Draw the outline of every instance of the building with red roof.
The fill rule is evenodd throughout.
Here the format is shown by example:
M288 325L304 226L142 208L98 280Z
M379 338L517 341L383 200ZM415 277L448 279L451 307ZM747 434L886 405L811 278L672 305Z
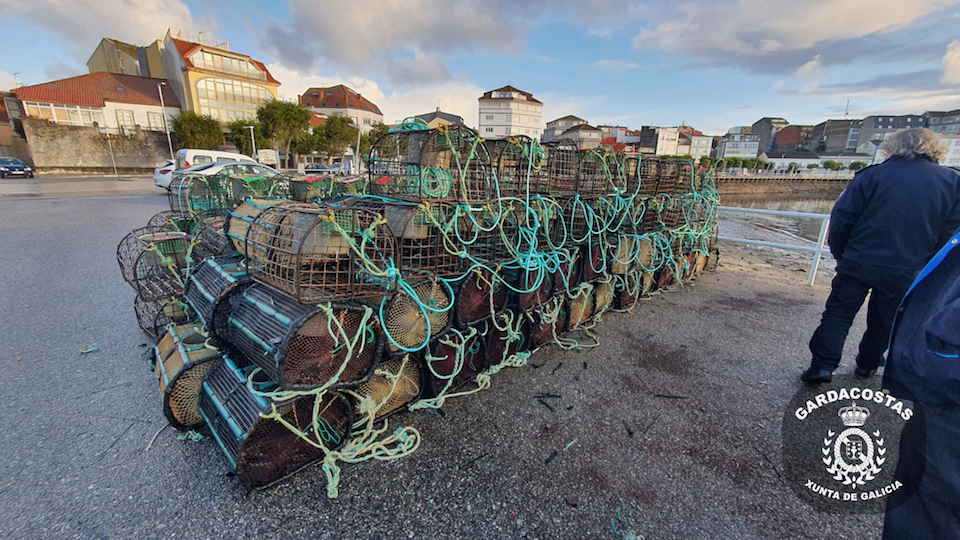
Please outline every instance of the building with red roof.
M163 69L183 109L212 116L224 122L228 122L240 118L255 118L257 108L266 101L277 99L279 83L272 75L263 63L246 55L230 51L228 43L215 41L200 35L193 35L174 29L169 29L165 37L162 58Z
M180 110L180 101L164 79L160 79L103 72L97 72L35 85L18 87L14 92L22 106L23 116L45 119L53 123L77 126L94 126L126 133L133 132L137 129L160 131L164 130L164 113L168 123Z
M375 123L383 123L383 116L378 106L352 89L343 85L321 88L308 88L306 92L299 96L299 103L306 106L312 111L327 116L345 116L350 117L352 122L361 127L361 132L365 134L369 132Z

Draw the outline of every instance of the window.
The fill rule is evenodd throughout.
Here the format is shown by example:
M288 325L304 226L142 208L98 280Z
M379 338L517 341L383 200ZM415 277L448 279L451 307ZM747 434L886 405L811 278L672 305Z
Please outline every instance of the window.
M355 104L349 104L349 107L352 108L356 108Z
M225 162L234 161L234 158L226 157L219 157L215 160L218 162Z
M505 121L508 122L512 122L512 115L505 115Z
M506 135L507 134L511 134L511 127L506 127L504 131Z
M102 110L96 107L91 107L33 102L24 102L25 114L30 117L47 119L59 124L86 126L92 126L94 122L103 124L104 120Z
M338 102L336 103L334 103L333 107L338 107L340 106Z
M494 119L494 115L485 115L485 119L488 120L492 120Z
M118 126L122 128L129 129L133 129L135 126L134 116L133 111L129 110L117 110L116 113Z
M320 94L316 92L315 92L311 94L313 95L311 96L315 97L319 97Z
M163 119L163 115L159 113L151 112L147 112L148 120L148 125L150 129L155 130L164 130Z
M200 113L212 116L222 121L228 121L240 118L254 119L256 115L256 109L262 103L270 99L274 96L266 89L257 85L244 82L213 78L205 78L197 82L197 92L200 105Z
M366 118L363 120L363 124L366 125L371 125L371 120L372 119Z
M485 127L485 132L490 133L494 132L492 127L487 127L486 129Z
M326 92L325 95L327 96L331 96L333 95L332 92Z
M210 156L200 155L194 155L194 160L192 163L193 165L211 163L214 161Z

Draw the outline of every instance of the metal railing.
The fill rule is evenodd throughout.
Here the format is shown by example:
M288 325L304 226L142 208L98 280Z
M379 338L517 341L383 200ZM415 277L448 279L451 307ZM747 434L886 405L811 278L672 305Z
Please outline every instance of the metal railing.
M830 214L825 214L757 209L737 207L719 206L718 210L735 212L795 217L821 219L821 227L815 247L786 244L755 240L718 236L718 240L753 245L762 246L813 253L813 259L809 272L808 286L813 286L821 259L823 253L829 253L829 249L824 249L827 233L829 228Z

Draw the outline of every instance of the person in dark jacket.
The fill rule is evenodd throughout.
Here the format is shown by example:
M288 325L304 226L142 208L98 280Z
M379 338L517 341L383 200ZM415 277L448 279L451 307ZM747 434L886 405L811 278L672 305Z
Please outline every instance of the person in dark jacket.
M914 402L913 409L920 409L923 414L914 414L902 430L896 477L903 479L904 487L889 496L882 537L886 539L960 539L960 406L960 248L960 234L956 234L923 270L903 300L895 319L883 381L883 388L898 398Z
M843 347L852 322L868 294L867 329L860 343L855 374L869 378L882 363L895 310L915 277L937 250L960 226L960 176L954 171L936 163L947 151L933 132L924 128L900 130L883 142L882 149L887 159L881 164L868 167L856 174L833 208L828 237L830 250L837 262L836 273L821 321L809 344L812 355L811 366L800 377L807 384L829 382L840 363Z

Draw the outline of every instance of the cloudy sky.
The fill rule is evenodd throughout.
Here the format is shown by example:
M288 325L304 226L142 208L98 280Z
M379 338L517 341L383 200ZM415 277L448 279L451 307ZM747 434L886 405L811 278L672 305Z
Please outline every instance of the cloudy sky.
M354 0L350 1L290 0L286 2L206 0L0 0L6 18L0 44L6 53L0 65L0 88L27 85L86 72L85 62L103 36L142 45L163 37L168 25L228 40L232 49L265 62L281 84L281 97L294 100L310 86L346 83L379 105L388 123L440 107L476 124L479 94L509 84L529 92L544 103L544 122L571 113L597 124L642 125L692 125L710 134L722 134L729 126L750 124L764 116L780 116L797 125L842 117L848 100L851 118L875 114L904 114L960 107L960 0L697 0L629 2L554 0Z

